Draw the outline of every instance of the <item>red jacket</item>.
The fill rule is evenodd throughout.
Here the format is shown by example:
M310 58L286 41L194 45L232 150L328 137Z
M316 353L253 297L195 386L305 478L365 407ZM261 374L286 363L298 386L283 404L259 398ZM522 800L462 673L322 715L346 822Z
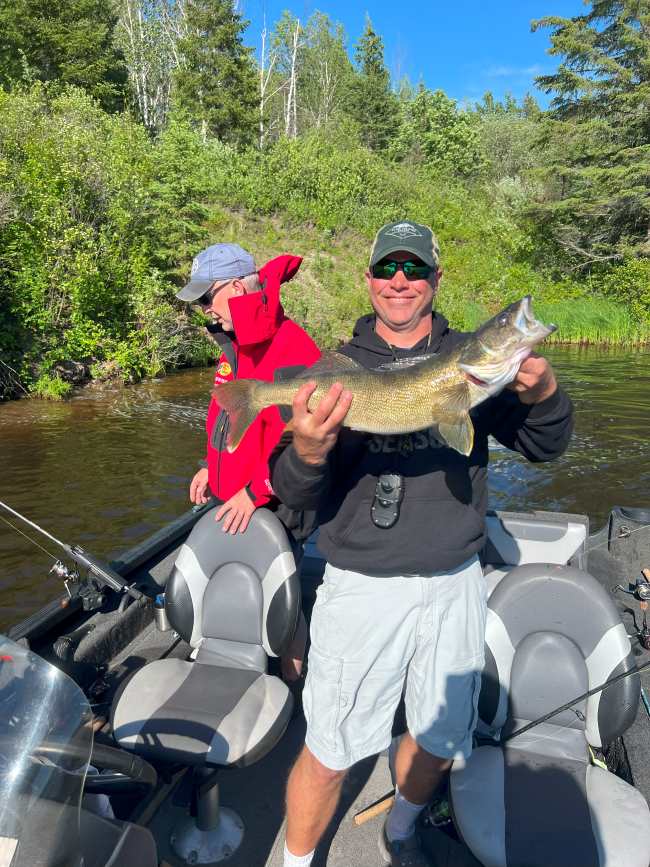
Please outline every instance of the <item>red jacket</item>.
M280 285L292 279L303 260L299 257L284 255L269 261L259 272L263 290L231 298L229 302L234 331L231 347L225 347L217 365L214 381L216 385L237 378L250 378L273 381L275 371L279 368L294 366L311 366L319 357L321 352L306 332L285 315L280 300ZM262 411L246 433L241 443L233 454L226 451L227 416L212 397L206 421L209 484L213 494L223 502L245 486L258 507L267 504L273 495L268 468L268 459L285 426L277 407L270 407Z

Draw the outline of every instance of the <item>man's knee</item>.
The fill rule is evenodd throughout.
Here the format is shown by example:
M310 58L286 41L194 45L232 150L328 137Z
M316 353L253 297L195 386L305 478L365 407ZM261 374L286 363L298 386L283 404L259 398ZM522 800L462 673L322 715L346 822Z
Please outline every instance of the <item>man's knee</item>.
M310 778L314 783L320 787L335 787L341 783L347 774L347 769L341 770L332 769L326 766L311 752L307 746L304 746L299 758L298 763L302 772Z

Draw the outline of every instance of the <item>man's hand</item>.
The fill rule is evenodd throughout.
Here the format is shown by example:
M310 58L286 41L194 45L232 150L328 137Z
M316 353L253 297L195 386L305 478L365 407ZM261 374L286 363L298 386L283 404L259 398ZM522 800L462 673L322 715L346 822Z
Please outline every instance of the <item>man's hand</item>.
M340 428L352 403L353 395L338 382L333 385L311 413L308 408L309 399L316 389L318 385L312 381L304 384L295 395L293 402L293 446L300 459L306 463L316 465L323 464L329 452L335 445Z
M546 359L533 352L522 364L516 377L507 387L517 393L520 401L525 404L532 404L539 403L552 395L557 389L557 383L552 368Z
M239 532L244 533L256 508L251 498L245 488L242 488L228 500L221 505L217 511L215 521L219 521L225 516L222 527L223 532L229 532L233 535Z
M208 502L209 496L208 469L200 469L195 475L191 482L189 495L191 502L197 505L202 505Z

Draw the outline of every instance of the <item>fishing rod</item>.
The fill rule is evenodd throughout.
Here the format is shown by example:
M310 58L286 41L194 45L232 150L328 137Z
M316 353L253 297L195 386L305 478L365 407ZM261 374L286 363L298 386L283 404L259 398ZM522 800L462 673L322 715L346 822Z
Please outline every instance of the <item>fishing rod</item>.
M632 675L639 674L644 670L650 667L650 659L642 665L631 669L616 676L611 678L600 685L578 696L513 732L499 739L498 743L502 745L507 742L566 710L573 708L574 705L606 689L615 683ZM579 710L574 710L580 719L584 721L584 716Z
M144 594L128 583L116 572L106 565L99 562L78 545L70 545L58 539L42 527L0 500L0 507L13 516L19 519L62 549L74 562L88 569L91 574L114 591L120 593L125 593L137 600L144 598ZM51 571L62 578L75 580L75 575L71 573L58 559ZM27 535L26 537L39 547L42 547ZM7 521L9 525L20 532L14 525ZM51 553L46 551L48 555L56 559ZM69 591L66 580L66 587Z
M500 738L496 743L500 746L528 731L581 701L606 689L615 683L623 679L639 673L650 667L650 659L642 665L631 669L607 680L602 684L578 696L513 732ZM353 820L356 826L362 825L370 819L389 810L393 804L396 791L393 789L377 801L354 815ZM584 721L584 716L581 712L576 710L580 719ZM641 692L645 705L646 699L642 688Z

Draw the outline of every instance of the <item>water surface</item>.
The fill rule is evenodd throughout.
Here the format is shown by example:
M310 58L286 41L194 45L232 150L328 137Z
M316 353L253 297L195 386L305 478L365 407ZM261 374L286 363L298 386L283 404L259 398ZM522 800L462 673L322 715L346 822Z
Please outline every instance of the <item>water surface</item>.
M0 405L0 498L48 529L56 537L108 559L139 541L188 508L188 484L204 451L204 420L213 373L207 369L186 371L162 380L125 388L86 389L67 402L18 401ZM552 464L533 465L506 451L495 451L491 467L491 506L520 510L536 508L583 513L590 517L593 529L601 525L612 505L642 506L650 504L650 355L648 351L613 352L587 348L557 348L546 351L576 405L576 433L567 454ZM0 521L0 631L23 618L59 593L60 583L48 573L53 559ZM51 544L27 530L50 553L59 556Z

